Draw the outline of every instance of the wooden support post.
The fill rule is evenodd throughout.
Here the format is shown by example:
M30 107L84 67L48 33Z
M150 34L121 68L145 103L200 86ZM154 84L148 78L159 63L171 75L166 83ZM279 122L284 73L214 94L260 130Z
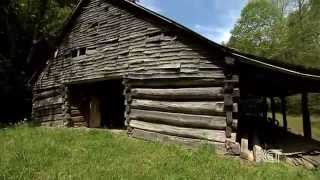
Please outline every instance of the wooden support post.
M226 80L224 90L224 110L226 114L226 136L227 138L231 138L232 129L233 119L233 83Z
M226 138L231 138L233 121L233 100L234 84L238 82L238 78L237 80L234 75L235 59L232 57L225 57L225 64L227 68L225 69L224 73L226 78L224 82L224 110L226 114Z
M275 102L274 97L270 97L271 103L272 118L272 123L275 124L276 118L275 106Z
M281 97L281 107L283 119L283 129L286 130L287 130L287 113L286 115L287 111L287 104L286 99L285 97Z
M302 92L301 104L302 106L301 110L302 108L303 120L303 125L304 137L308 139L311 139L312 137L311 128L310 115L308 105L308 95L305 91L303 94Z
M70 94L70 91L68 86L64 85L62 88L62 97L63 99L62 110L64 118L64 126L68 127L72 127L73 126L72 122L71 113Z
M124 79L122 83L123 84L125 88L124 89L123 95L125 96L125 115L124 113L125 119L125 126L128 127L129 125L130 118L129 116L131 112L131 105L132 101L131 92L131 86L128 80L126 79Z

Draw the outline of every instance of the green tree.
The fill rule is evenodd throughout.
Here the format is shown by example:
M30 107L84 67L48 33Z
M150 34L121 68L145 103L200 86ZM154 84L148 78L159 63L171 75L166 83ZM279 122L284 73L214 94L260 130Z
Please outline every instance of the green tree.
M267 57L271 57L276 56L281 53L278 53L281 49L283 41L283 37L277 35L280 34L285 34L284 20L281 12L271 1L265 0L256 0L248 3L246 7L241 11L241 17L235 26L231 33L232 35L228 45L229 46L243 52L257 55Z
M320 0L313 0L309 1L303 0L295 0L296 7L296 11L292 12L288 17L288 37L287 42L290 44L288 52L291 62L295 64L301 64L307 67L320 67L320 21Z
M60 28L65 19L70 13L77 0L1 0L0 3L0 58L0 113L0 121L13 121L20 120L30 112L31 104L31 96L30 89L27 85L27 82L30 78L32 74L31 68L27 60L29 52L32 46L40 40L45 39L50 40L55 36L55 32Z

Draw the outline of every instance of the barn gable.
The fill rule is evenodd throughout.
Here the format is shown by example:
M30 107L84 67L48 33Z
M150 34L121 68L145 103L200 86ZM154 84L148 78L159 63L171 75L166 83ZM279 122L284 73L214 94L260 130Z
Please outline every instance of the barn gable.
M219 56L220 51L214 52L214 49L210 49L198 40L186 35L177 28L170 27L162 22L134 11L131 7L126 7L113 1L95 0L83 1L78 14L73 20L62 40L57 52L57 57L51 60L37 82L35 87L40 89L53 86L58 86L62 83L69 83L119 77L133 72L137 75L157 76L159 74L164 74L168 76L192 76L199 75L200 72L207 75L215 73L215 76L223 77L221 69L219 65L223 56ZM80 55L80 51L86 51L84 55Z

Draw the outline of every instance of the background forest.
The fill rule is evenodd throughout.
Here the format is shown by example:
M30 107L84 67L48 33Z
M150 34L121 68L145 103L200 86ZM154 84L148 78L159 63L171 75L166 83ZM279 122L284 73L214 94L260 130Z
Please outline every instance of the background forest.
M0 3L0 73L0 122L9 122L21 120L26 117L29 117L31 112L31 100L32 100L30 83L28 83L33 73L33 66L30 60L29 55L34 44L46 40L49 44L53 45L56 34L65 20L71 13L73 8L76 4L78 0L1 0Z
M264 57L277 61L277 63L300 66L305 69L314 71L320 73L320 0L250 0L246 7L242 10L240 18L231 33L232 35L230 40L226 45L239 51L246 53ZM288 109L291 114L300 114L300 106L301 101L299 96L288 97ZM310 97L309 107L312 113L320 114L320 96L317 94L311 94Z
M42 41L47 42L49 46L54 46L56 37L65 19L69 16L76 4L78 0L0 0L0 7L0 88L0 122L14 122L22 119L26 117L30 118L32 96L29 81L32 76L34 63L33 65L30 59L33 46ZM249 0L249 2L242 11L241 17L232 31L232 36L229 42L225 42L225 45L243 52L278 60L280 62L298 65L307 68L316 68L320 70L320 26L320 0ZM298 102L295 98L291 98L289 106L295 107ZM320 100L317 96L312 96L311 104L314 104ZM296 108L289 108L294 111ZM318 109L314 107L314 112Z

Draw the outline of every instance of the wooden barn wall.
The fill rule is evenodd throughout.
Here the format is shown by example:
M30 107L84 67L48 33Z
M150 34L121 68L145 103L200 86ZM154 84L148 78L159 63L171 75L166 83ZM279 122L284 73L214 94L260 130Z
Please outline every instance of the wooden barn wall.
M134 85L132 101L127 107L131 109L129 117L131 127L142 127L138 130L148 130L150 123L158 125L152 132L161 132L168 128L171 132L164 132L169 135L176 132L183 137L205 139L219 142L223 139L213 139L217 136L223 137L225 126L223 107L223 91L225 75L222 67L223 59L216 49L209 49L197 41L169 26L164 25L153 19L102 0L91 0L84 7L58 49L56 58L49 60L47 66L39 77L34 87L34 96L46 89L59 88L66 84L73 84L117 78L128 77L142 81L142 85ZM79 108L59 100L49 101L34 100L34 114L38 117L43 117L37 115L40 104L44 107L56 105L59 110L45 114L52 121L60 120L61 112L63 117L71 118L73 125L80 121L79 126L85 126L84 115L79 114ZM72 58L71 54L72 50L87 47L86 55ZM158 82L162 84L153 92L154 87L148 87L149 85ZM49 98L64 96L68 93L63 93L47 97ZM153 78L152 83L145 83L145 78ZM170 83L176 84L177 91L171 89ZM161 83L163 79L167 79L165 84ZM37 118L43 121L47 118ZM66 102L68 97L61 100ZM193 134L188 134L189 129Z
M47 89L34 91L33 96L33 107L32 114L35 121L41 125L46 126L64 126L64 115L62 109L63 99L61 91L63 91L59 88L49 88L51 89Z
M129 128L129 134L134 137L152 140L171 140L180 141L183 143L191 143L200 144L198 143L212 144L221 149L225 146L225 141L235 142L235 132L237 128L237 121L236 117L237 111L237 105L235 102L233 111L235 116L232 122L232 130L231 137L227 138L226 133L227 123L224 108L224 91L223 84L225 83L223 79L215 78L202 78L192 79L188 78L184 79L179 78L167 79L132 79L130 77L124 80L126 101L126 113L125 111L126 123ZM238 92L236 89L233 93L234 98L238 96Z

